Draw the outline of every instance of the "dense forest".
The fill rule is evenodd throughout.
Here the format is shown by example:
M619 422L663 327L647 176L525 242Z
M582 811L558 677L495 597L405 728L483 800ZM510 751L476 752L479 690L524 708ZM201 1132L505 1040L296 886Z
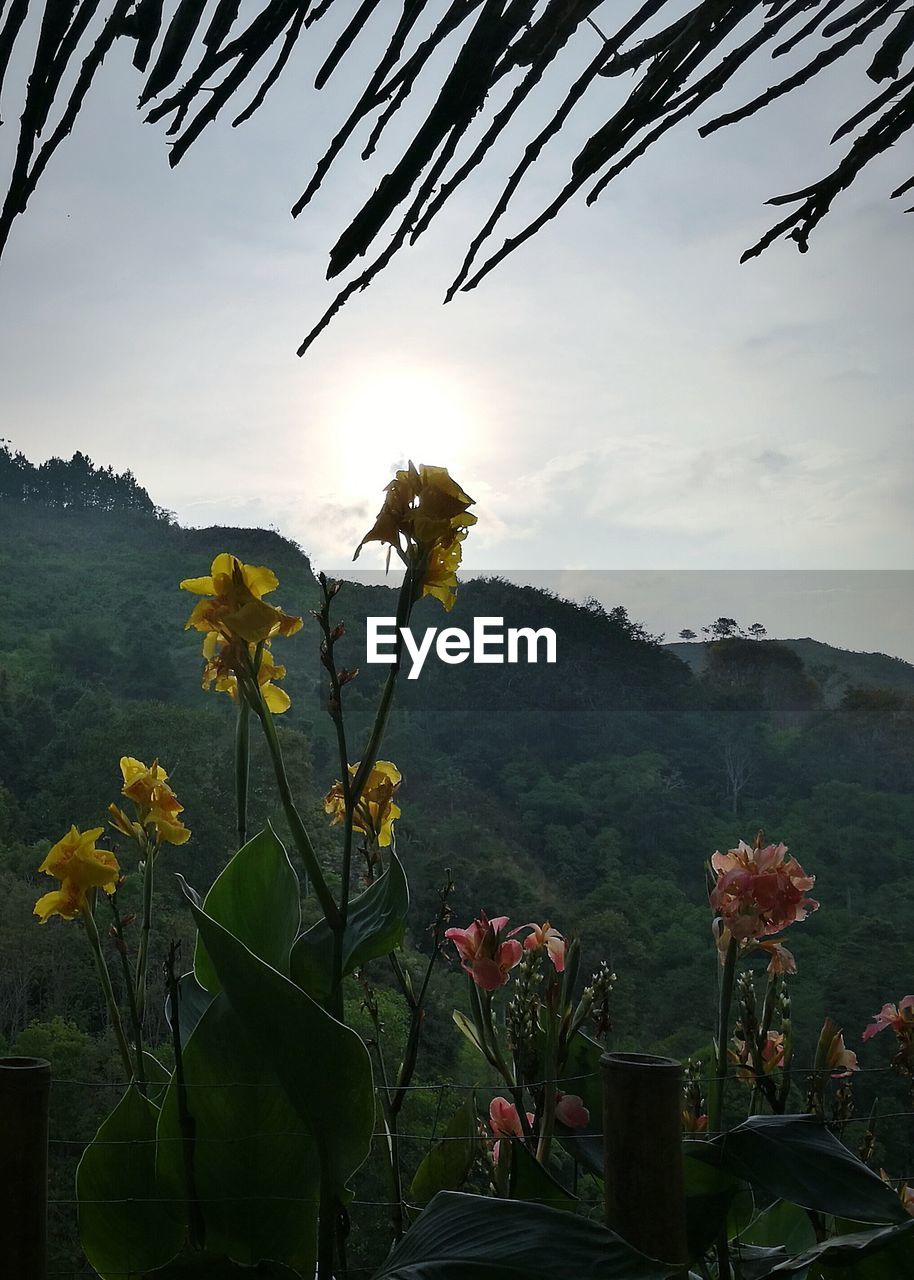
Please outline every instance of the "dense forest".
M911 990L910 922L914 915L914 671L896 660L742 636L667 647L617 608L574 603L491 578L465 583L448 622L469 627L475 615L501 616L509 626L552 626L560 648L555 666L513 667L427 664L419 681L402 681L383 752L403 773L397 847L414 891L406 964L426 950L439 887L454 876L453 918L464 923L482 908L518 923L546 919L580 941L587 975L605 958L617 975L612 1011L615 1046L706 1059L713 1029L717 962L709 928L707 856L761 830L788 845L815 879L820 908L793 936L799 969L791 989L798 1064L810 1064L823 1017L834 1017L866 1069L854 1083L860 1131L874 1101L888 1115L911 1105L907 1091L888 1071L888 1045L859 1041L873 1012ZM306 553L276 533L252 529L183 529L163 515L133 477L97 468L83 455L35 468L5 448L0 453L0 554L4 586L0 638L0 1049L49 1057L54 1071L54 1197L67 1200L75 1158L113 1096L101 1083L119 1077L117 1056L88 960L59 920L42 929L32 915L44 852L70 825L101 826L118 787L118 758L161 759L181 797L193 839L168 853L168 865L202 893L234 851L233 710L229 699L200 691L199 638L183 630L188 604L177 585L224 550L276 570L285 606L308 618L319 591ZM320 805L337 772L333 727L325 712L315 631L307 623L283 648L292 706L280 721L284 752L330 868L335 838ZM451 1032L450 1015L466 998L455 957L441 963L432 992L419 1080L461 1084L477 1070ZM363 663L366 615L393 613L391 589L347 583L336 602L347 629L340 652L353 669ZM173 875L161 874L154 973L171 939L190 947L192 927ZM878 1129L879 1154L896 1177L914 1170L914 1129L896 1119ZM250 830L270 819L283 835L265 758L254 751ZM346 690L351 723L366 726L385 668L365 667ZM80 1275L65 1205L54 1219L57 1274ZM435 1123L435 1100L417 1093L406 1126L421 1136ZM150 1007L150 1043L169 1055L161 991ZM418 626L442 624L426 599L416 610ZM353 1020L362 996L353 980ZM804 1109L800 1075L795 1109Z

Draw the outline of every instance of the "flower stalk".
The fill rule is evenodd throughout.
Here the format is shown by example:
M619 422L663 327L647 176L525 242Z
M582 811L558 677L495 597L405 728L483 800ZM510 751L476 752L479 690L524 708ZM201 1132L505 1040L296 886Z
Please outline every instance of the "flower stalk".
M105 1000L109 1016L115 1035L125 1072L125 1077L128 1082L134 1078L134 1069L130 1054L129 1048L107 966L102 950L101 943L91 902L82 915L85 930Z

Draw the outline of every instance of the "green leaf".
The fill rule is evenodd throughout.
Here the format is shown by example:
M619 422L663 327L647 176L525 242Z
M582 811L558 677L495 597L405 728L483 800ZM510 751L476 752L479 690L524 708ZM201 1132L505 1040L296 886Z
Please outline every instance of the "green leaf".
M499 1155L501 1160L506 1156L505 1147L510 1144L509 1194L512 1199L533 1202L557 1209L573 1210L578 1200L533 1156L520 1138L500 1139Z
M181 975L178 981L179 1028L182 1045L186 1045L197 1024L214 997L200 985L193 970ZM169 995L166 999L166 1017L171 1028L172 1022L172 1003Z
M765 1280L776 1266L787 1258L787 1251L783 1246L765 1247L737 1242L732 1242L730 1246L730 1255L735 1275L741 1280Z
M441 1191L378 1270L373 1280L470 1280L558 1280L671 1280L682 1275L682 1269L646 1258L610 1230L574 1214L527 1202Z
M807 1275L813 1280L897 1280L914 1274L914 1221L908 1218L904 1224L834 1237L778 1264L767 1272L767 1276L778 1277L796 1274Z
M103 1280L139 1280L145 1272L169 1261L180 1249L184 1234L182 1209L163 1197L156 1175L156 1127L159 1113L154 1103L143 1097L136 1085L131 1085L82 1155L76 1174L80 1242L87 1257ZM147 1072L154 1060L147 1057Z
M349 905L342 952L342 975L346 976L369 961L386 955L400 946L404 936L409 900L408 884L401 864L395 854L391 854L388 869ZM332 992L332 933L325 919L321 919L299 937L292 950L290 965L292 979L315 1000L325 1004Z
M306 1276L313 1274L316 1254L316 1224L319 1195L319 1165L313 1135L306 1131L259 1046L250 1039L223 991L206 1009L183 1052L187 1105L194 1124L193 1164L196 1198L204 1219L206 1248L241 1263L252 1264L268 1259L298 1266ZM176 1081L172 1081L164 1102L158 1128L158 1169L161 1182L178 1201L188 1196Z
M212 885L203 903L203 910L269 965L283 973L289 972L289 953L300 926L300 890L297 877L284 848L272 828L268 826L235 854ZM200 986L215 996L220 988L215 970L202 940L198 937L194 961L194 970Z
M773 1197L789 1201L805 1208L862 1222L884 1224L902 1221L907 1215L898 1198L886 1184L812 1116L754 1116L714 1142L720 1147L722 1167Z
M745 1243L765 1247L784 1246L789 1254L794 1254L816 1245L816 1237L807 1210L786 1201L777 1201L763 1212L756 1216L742 1234L742 1239Z
M438 1191L455 1191L462 1187L469 1173L480 1146L475 1100L470 1096L447 1123L443 1139L430 1149L421 1162L412 1181L409 1193L409 1201L423 1209Z
M454 1010L452 1016L454 1023L461 1032L466 1038L479 1052L485 1056L485 1051L474 1024L465 1014L458 1010Z
M727 1223L728 1216L742 1189L742 1184L731 1174L720 1167L720 1151L708 1142L686 1141L683 1145L683 1158L688 1248L690 1258L700 1257L711 1246Z
M297 1114L315 1136L321 1169L329 1192L345 1202L347 1181L369 1155L375 1111L370 1059L366 1046L355 1032L335 1020L294 983L249 950L202 909L191 902L191 909L226 997L247 1032L276 1075Z

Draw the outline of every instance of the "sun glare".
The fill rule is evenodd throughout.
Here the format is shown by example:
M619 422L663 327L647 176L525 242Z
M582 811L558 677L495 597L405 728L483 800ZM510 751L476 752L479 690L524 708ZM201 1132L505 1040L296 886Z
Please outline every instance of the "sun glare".
M475 411L464 387L452 376L427 370L397 369L361 375L341 399L335 419L334 437L337 449L358 461L357 467L343 467L342 474L353 495L361 497L386 484L396 469L405 466L408 460L446 466L459 475L478 432Z

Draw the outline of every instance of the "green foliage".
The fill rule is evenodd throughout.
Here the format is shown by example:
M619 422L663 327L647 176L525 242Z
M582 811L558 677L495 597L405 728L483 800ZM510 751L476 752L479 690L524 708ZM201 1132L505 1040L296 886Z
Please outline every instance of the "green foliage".
M789 1201L806 1209L862 1222L882 1224L904 1221L907 1215L897 1195L818 1121L808 1116L759 1116L751 1118L714 1142L720 1149L722 1167L770 1197Z
M297 1115L316 1140L321 1178L331 1194L346 1203L349 1180L367 1158L371 1144L375 1112L371 1070L367 1049L356 1033L335 1020L298 987L247 949L240 941L193 903L191 909L230 1007L276 1075Z
M203 910L264 961L282 972L288 972L291 948L298 934L301 921L298 880L284 848L271 827L256 836L237 852L214 883L204 899ZM199 935L194 960L194 972L200 986L213 995L220 990L218 976Z
M391 854L387 870L364 891L350 902L343 939L341 973L344 978L372 960L378 959L397 949L404 939L409 901L409 891L402 865L395 854ZM331 930L322 918L298 938L290 957L291 976L295 982L318 1002L326 1003L333 987Z
M179 1204L162 1198L156 1174L156 1137L159 1109L132 1084L82 1156L76 1176L80 1238L85 1254L104 1280L141 1280L144 1273L169 1261L178 1251L184 1233Z
M284 605L306 615L317 596L309 565L297 548L264 531L186 531L142 513L39 509L27 501L0 512L0 554L9 602L0 677L0 1037L17 1051L51 1058L57 1078L103 1080L119 1072L107 1016L73 926L38 928L31 917L42 854L72 821L92 826L116 794L119 755L162 758L186 807L192 843L163 853L157 875L146 1042L171 1055L158 962L172 938L192 955L197 921L195 972L182 977L179 1022L196 1133L196 1196L204 1207L207 1254L170 1261L191 1218L178 1078L170 1081L162 1112L130 1090L106 1122L116 1139L143 1138L143 1159L104 1167L105 1139L88 1148L79 1176L88 1249L112 1272L123 1186L170 1204L168 1215L129 1210L121 1245L164 1276L245 1274L244 1263L285 1263L310 1276L314 1263L317 1177L323 1169L337 1198L383 1201L389 1193L378 1157L365 1164L375 1120L365 1040L375 1035L352 975L369 962L379 1018L395 1047L409 1035L409 1016L382 959L402 943L406 970L423 972L429 946L423 931L448 866L456 867L455 923L465 924L482 906L520 921L546 919L582 941L582 980L605 958L619 975L613 996L614 1046L692 1056L712 1038L715 958L709 935L703 857L764 825L815 874L822 908L790 938L801 965L792 1005L798 1082L790 1105L804 1107L803 1078L825 1012L840 1020L853 1047L874 1008L909 991L910 870L914 857L914 704L901 687L835 694L800 658L766 642L723 639L698 678L621 611L578 606L496 580L465 584L453 614L457 626L475 612L504 616L507 626L553 625L561 636L563 665L508 682L502 669L429 666L420 682L403 684L383 752L404 772L397 852L384 875L351 902L342 956L343 993L332 992L330 933L311 899L300 905L297 878L272 827L234 856L233 707L226 697L198 692L199 638L180 631L189 606L175 586L227 547L280 573ZM872 1223L900 1222L900 1201L851 1154L862 1129L849 1128L846 1149L820 1127L757 1117L719 1142L685 1147L692 1247L707 1247L724 1224L746 1226L751 1185L764 1207L745 1238L757 1250L810 1245L799 1206ZM461 1253L454 1221L483 1238L496 1221L523 1247L540 1240L529 1275L549 1257L549 1210L434 1194L481 1181L475 1113L462 1106L432 1151L414 1142L403 1161L412 1204L431 1203L381 1276L498 1275L505 1256ZM337 843L319 803L339 769L333 729L322 708L314 647L298 636L284 653L294 707L278 722L283 751L329 884L336 887ZM449 1016L465 985L456 973L438 973L426 1005L421 1079L466 1081L479 1064L462 1053ZM597 1177L603 1165L600 1139L564 1131L548 1172L512 1140L511 1191L517 1198L574 1204L561 1184L571 1156ZM901 1227L852 1249L816 1255L809 1275L868 1280L910 1245ZM347 586L337 602L347 625L347 666L359 666L366 613L393 612L386 589ZM600 1130L599 1043L576 1037L563 1067ZM110 1097L71 1091L53 1115L68 1139L90 1136ZM283 824L266 755L255 743L251 770L250 825ZM352 742L368 727L381 677L370 668L345 690ZM416 1089L404 1107L405 1133L413 1140L437 1127L433 1102ZM601 1276L653 1275L602 1232ZM357 1228L350 1245L355 1266L381 1261L384 1233ZM122 849L124 913L139 906L140 878L132 851ZM876 1161L903 1169L904 1139L879 1130ZM207 892L202 910L178 894L174 871ZM899 1085L881 1075L882 1108L907 1105ZM99 920L118 996L125 996L116 952ZM749 1091L733 1086L727 1116L742 1119ZM348 1028L319 1006L342 993ZM385 1044L377 1055L395 1081L399 1051ZM558 1218L564 1240L587 1225L568 1212ZM886 1045L863 1048L862 1063L886 1065ZM232 1206L270 1201L255 1223ZM868 1109L871 1077L860 1077L857 1112ZM476 1041L474 1024L458 1009L457 1022ZM409 933L407 871L415 905ZM775 1264L756 1251L751 1268Z
M514 1275L553 1280L555 1276L588 1277L592 1280L673 1280L682 1270L646 1258L611 1231L570 1213L527 1202L440 1192L400 1244L375 1274L375 1280L467 1280L469 1274L482 1280L504 1280Z
M304 1274L313 1274L320 1167L313 1136L303 1125L260 1043L249 1036L223 993L209 1006L189 1039L183 1056L185 1081L193 1120L193 1193L188 1189L183 1138L178 1107L179 1084L173 1077L163 1104L158 1130L157 1194L173 1199L183 1208L191 1197L199 1203L208 1249L249 1265L268 1258L300 1266Z
M439 1191L458 1191L465 1184L480 1148L475 1098L471 1096L454 1113L446 1126L443 1137L424 1157L413 1178L409 1192L410 1201L423 1209Z

